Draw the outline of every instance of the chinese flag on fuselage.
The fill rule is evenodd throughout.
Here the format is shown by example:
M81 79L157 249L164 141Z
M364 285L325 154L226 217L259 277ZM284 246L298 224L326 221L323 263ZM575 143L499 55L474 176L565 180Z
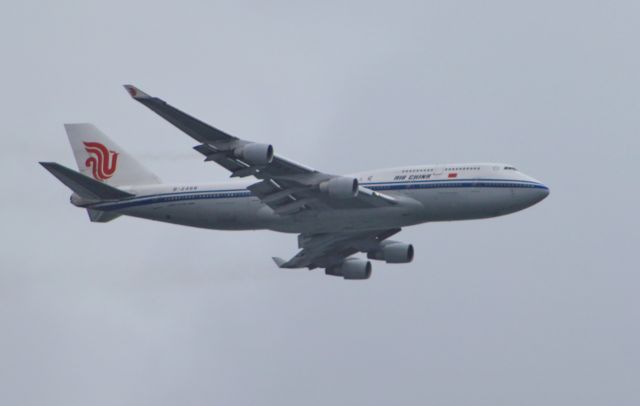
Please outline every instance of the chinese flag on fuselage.
M455 178L457 177L457 173L449 173L448 176L448 178Z

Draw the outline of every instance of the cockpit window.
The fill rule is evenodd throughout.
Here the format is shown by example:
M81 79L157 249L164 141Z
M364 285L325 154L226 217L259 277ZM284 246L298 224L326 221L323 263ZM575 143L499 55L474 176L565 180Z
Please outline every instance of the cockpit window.
M511 170L516 171L518 170L514 167L510 166L506 166L505 165L504 170Z

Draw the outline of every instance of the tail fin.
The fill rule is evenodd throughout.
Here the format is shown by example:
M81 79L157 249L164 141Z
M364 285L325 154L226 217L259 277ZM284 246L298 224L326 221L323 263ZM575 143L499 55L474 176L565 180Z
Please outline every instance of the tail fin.
M80 173L111 186L126 185L160 184L158 177L147 169L92 124L86 123L77 123L73 124L64 124Z

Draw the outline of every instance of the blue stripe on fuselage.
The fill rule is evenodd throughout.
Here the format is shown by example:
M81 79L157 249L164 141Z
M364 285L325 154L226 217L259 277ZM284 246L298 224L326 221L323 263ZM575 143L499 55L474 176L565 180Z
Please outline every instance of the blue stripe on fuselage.
M428 180L377 182L361 183L361 185L375 191L402 190L420 189L480 187L485 188L532 188L549 190L545 185L531 181L496 179L442 179L440 180ZM101 210L115 210L152 204L209 199L219 199L242 198L255 196L246 189L224 189L222 190L212 190L165 193L134 197L114 202L96 204L89 207Z

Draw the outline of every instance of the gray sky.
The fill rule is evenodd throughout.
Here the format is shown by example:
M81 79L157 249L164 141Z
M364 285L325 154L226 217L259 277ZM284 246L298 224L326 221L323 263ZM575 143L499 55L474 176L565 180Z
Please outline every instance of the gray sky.
M0 6L1 83L0 170L4 199L0 200L0 404L7 405L358 405L639 405L640 342L637 258L640 192L636 191L640 124L640 3L636 1L489 1L197 2L12 2ZM296 251L295 236L266 232L215 232L125 218L106 224L90 224L85 213L68 204L69 191L35 163L42 159L75 166L62 126L63 122L92 121L167 181L220 180L228 175L192 151L193 141L135 102L119 86L130 82L235 135L274 144L278 153L328 172L345 173L371 168L435 162L507 161L552 187L551 197L529 210L492 220L421 225L404 230L399 239L416 244L417 258L410 266L377 265L366 283L351 283L316 272L276 270L271 255L290 256Z

